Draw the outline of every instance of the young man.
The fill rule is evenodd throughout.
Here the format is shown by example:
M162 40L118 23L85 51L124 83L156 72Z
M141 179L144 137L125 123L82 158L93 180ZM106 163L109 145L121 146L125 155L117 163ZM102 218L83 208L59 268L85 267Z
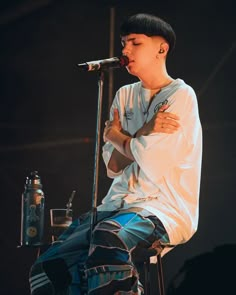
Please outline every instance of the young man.
M155 241L161 244L179 244L188 241L197 230L199 201L202 148L202 133L196 96L193 89L182 80L170 78L166 68L166 58L175 45L175 34L171 26L158 17L146 14L137 14L127 19L121 26L121 42L123 46L122 53L129 58L127 69L129 73L139 78L139 82L121 87L117 92L111 108L110 120L105 123L103 154L108 176L114 179L106 196L98 207L98 219L90 235L90 212L74 222L67 232L61 236L59 241L40 256L32 268L30 276L31 294L81 294L82 281L87 283L85 291L89 294L118 294L139 294L139 275L134 263L132 254L137 247L150 248ZM84 280L81 279L80 273L84 274Z

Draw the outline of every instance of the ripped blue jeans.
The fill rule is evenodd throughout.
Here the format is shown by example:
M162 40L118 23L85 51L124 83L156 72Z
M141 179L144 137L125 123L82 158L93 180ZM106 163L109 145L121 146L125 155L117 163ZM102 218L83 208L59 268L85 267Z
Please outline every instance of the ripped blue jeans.
M90 227L90 220L91 214L87 213L85 218L83 217L73 222L70 228L63 234L59 237L59 241L53 245L37 259L30 272L30 286L32 295L50 295L54 294L73 295L87 294L92 295L99 295L128 294L126 295L138 294L138 284L139 274L132 260L132 251L139 245L147 248L151 246L154 241L159 240L165 243L169 241L168 236L161 222L149 212L141 208L130 208L130 209L111 212L98 212L97 221L94 227L91 236Z

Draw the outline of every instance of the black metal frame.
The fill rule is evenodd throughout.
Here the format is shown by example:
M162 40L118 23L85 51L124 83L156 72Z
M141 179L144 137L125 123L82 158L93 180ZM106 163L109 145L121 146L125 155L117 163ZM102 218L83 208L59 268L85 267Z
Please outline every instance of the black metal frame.
M157 256L157 265L156 263L157 269L158 283L159 291L159 295L165 295L165 291L164 278L162 262L161 254L159 253ZM148 260L144 262L144 281L145 279L144 285L144 289L145 295L151 295L151 291L150 274L150 257Z

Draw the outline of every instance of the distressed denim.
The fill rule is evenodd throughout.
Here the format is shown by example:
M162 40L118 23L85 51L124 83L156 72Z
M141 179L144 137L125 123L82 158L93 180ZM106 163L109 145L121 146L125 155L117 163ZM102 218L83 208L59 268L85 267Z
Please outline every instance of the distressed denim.
M90 212L73 222L67 231L59 237L59 241L54 244L45 252L40 256L32 267L30 274L31 295L48 295L52 294L59 295L78 295L83 294L98 295L128 294L126 295L138 294L138 286L139 274L132 260L132 251L138 245L148 248L156 240L168 241L168 236L161 222L147 211L140 208L130 208L130 209L111 212L98 212L97 219L91 235Z

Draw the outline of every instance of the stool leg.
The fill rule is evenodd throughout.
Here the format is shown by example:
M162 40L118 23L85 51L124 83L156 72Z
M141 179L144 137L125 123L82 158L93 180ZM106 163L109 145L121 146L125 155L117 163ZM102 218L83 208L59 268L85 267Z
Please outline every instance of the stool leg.
M162 263L161 254L158 254L157 257L157 265L158 279L159 291L159 295L165 295L165 291L164 282L163 272Z
M144 281L145 279L144 285L145 295L150 295L150 261L149 259L145 262L144 263L144 277L145 275Z

